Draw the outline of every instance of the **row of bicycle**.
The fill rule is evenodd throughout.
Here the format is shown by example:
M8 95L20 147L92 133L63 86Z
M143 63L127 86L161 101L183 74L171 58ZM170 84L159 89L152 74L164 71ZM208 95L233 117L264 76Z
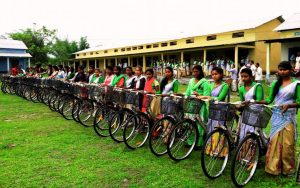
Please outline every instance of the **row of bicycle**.
M260 105L248 105L244 109L240 119L237 113L237 103L210 101L204 101L192 96L186 97L179 95L160 95L148 94L144 92L111 87L78 83L72 83L61 80L42 78L1 76L1 89L3 93L15 94L33 102L40 102L48 105L51 110L59 113L67 120L73 120L87 127L93 127L98 136L105 137L110 137L118 143L124 143L130 149L136 149L145 146L148 141L151 152L157 156L168 154L172 160L179 161L187 158L198 144L201 144L201 163L204 174L211 179L215 179L223 173L232 153L231 175L233 182L236 186L245 186L253 176L257 167L259 157L265 154L268 142L262 131L267 125L272 113L269 107ZM252 126L256 129L241 140L237 137L239 130L239 122ZM208 123L204 123L199 115L202 108L206 108L208 102L209 119Z

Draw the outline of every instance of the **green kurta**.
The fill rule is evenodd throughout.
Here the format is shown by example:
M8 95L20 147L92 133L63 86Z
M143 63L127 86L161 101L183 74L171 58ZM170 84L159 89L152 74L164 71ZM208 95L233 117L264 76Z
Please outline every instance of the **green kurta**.
M264 97L263 88L261 84L260 84L256 86L255 91L254 99L257 101L259 101L263 100ZM245 86L241 86L239 89L239 93L240 99L241 101L245 101L245 96L248 91L245 88ZM251 87L252 88L256 83L257 82L252 82Z
M226 97L228 96L229 88L228 84L223 81L222 80L221 86L222 84L222 88L217 97L212 97L212 93L211 93L215 86L215 82L214 82L210 84L209 83L209 88L210 96L214 99L220 101L225 101Z
M99 75L99 78L97 82L99 84L100 84L104 82L104 77ZM90 83L94 83L94 82L98 77L97 77L94 75L93 75Z
M210 96L210 92L209 85L206 79L204 78L203 78L196 83L195 82L195 78L192 78L189 83L185 95L187 96L191 96L195 90L199 95L204 96ZM206 123L208 119L208 112L207 105L205 102L202 106L199 114L203 122ZM204 138L203 136L205 131L203 129L198 123L197 125L199 132L199 137L198 146L202 146L204 142ZM188 144L192 144L193 137L188 139Z

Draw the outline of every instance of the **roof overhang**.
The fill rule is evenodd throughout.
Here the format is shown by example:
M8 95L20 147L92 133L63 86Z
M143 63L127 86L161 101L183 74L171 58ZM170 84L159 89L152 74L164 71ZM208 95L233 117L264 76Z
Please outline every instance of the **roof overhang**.
M27 57L25 58L33 57L28 53L0 53L0 57L17 57L21 58L22 57Z
M290 38L284 38L276 39L264 40L265 43L276 43L280 42L280 43L295 42L300 41L300 37L292 37Z

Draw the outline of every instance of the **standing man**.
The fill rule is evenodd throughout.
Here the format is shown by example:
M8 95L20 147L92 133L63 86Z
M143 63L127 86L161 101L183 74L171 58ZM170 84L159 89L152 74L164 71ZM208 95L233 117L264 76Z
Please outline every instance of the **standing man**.
M262 76L263 78L262 68L261 68L259 63L256 63L256 67L255 80L257 83L261 83L263 79Z
M252 72L252 76L255 77L256 71L256 67L253 60L250 60L250 68Z
M234 64L232 64L232 68L227 71L230 72L232 81L231 86L231 91L236 92L237 90L237 69L236 69Z
M296 60L295 68L295 72L299 72L300 66L300 50L298 53L297 51L297 56L295 60Z

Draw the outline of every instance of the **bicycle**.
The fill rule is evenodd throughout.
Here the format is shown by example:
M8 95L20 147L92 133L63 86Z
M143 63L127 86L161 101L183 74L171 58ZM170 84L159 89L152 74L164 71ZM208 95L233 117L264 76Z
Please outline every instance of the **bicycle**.
M155 115L151 114L150 110L149 108L153 98L157 96L153 94L147 94L147 93L143 95L144 91L135 91L139 94L137 94L138 98L135 103L135 107L139 107L143 106L139 103L145 100L147 100L145 102L146 112L138 112L127 119L125 125L124 124L123 139L125 144L128 148L133 150L143 146L147 140L149 136L151 126L153 125L156 120L156 119ZM141 98L145 98L142 101Z
M237 148L237 152L235 154L232 162L231 171L231 178L233 182L237 187L241 187L246 185L253 177L257 167L258 161L260 156L265 155L267 150L268 144L268 139L263 132L263 130L267 125L272 115L271 108L278 108L278 106L273 106L254 104L249 104L244 110L241 117L241 122L254 127L254 132L249 132L246 137L242 140Z
M118 143L122 142L124 141L123 134L126 122L132 115L136 114L137 111L133 108L131 109L126 107L129 105L133 103L135 98L133 98L131 93L135 94L129 89L115 88L113 94L114 97L115 95L115 106L118 106L118 110L112 116L109 127L109 133L111 138ZM135 99L135 100L139 100L137 99L139 98Z
M223 102L215 101L211 100L209 107L209 114L210 124L207 125L207 128L212 128L212 129L206 138L203 149L201 152L201 166L204 173L207 177L211 179L215 179L221 176L226 167L231 151L235 149L238 143L238 139L235 128L237 127L238 119L238 115L236 114L236 110L235 103ZM216 125L212 125L216 123ZM221 122L221 124L218 123Z
M151 129L150 133L149 144L150 149L153 154L157 156L161 156L167 153L167 143L171 130L176 124L178 121L182 120L183 116L182 101L183 97L175 95L171 94L171 95L162 96L160 109L161 107L161 113L163 117L155 123Z

